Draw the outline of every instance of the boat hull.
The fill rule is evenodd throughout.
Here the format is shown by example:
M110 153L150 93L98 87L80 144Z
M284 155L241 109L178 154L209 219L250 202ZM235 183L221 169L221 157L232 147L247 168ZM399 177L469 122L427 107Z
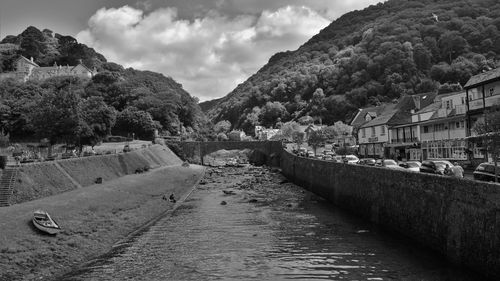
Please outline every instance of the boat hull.
M58 225L48 214L48 213L41 211L36 211L33 216L33 217L32 221L35 227L41 231L49 234L54 235L60 232L62 230L61 229Z

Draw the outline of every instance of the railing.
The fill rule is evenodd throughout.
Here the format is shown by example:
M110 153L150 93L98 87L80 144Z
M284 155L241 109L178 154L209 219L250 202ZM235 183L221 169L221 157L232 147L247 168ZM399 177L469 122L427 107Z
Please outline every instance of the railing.
M391 143L411 143L418 142L420 141L418 137L414 137L410 138L405 138L399 139L401 138L391 139Z

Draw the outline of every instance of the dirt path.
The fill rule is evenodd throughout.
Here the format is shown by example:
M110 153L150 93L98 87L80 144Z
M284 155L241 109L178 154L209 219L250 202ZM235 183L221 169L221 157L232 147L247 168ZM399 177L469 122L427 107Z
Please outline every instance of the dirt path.
M0 280L50 280L50 276L67 271L84 261L108 251L113 244L141 225L173 207L173 203L162 199L163 195L174 193L177 198L191 191L204 173L204 167L192 165L188 167L174 166L156 169L148 173L127 176L99 185L95 185L48 197L0 209L0 276ZM36 209L45 209L62 226L63 231L56 236L49 236L41 233L32 226L31 220L32 212Z

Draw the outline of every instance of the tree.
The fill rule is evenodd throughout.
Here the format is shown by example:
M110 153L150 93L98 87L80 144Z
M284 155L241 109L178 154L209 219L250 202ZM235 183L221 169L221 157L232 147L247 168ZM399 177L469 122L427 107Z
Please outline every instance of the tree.
M430 51L422 44L416 44L413 50L413 59L415 63L415 64L419 70L424 71L428 70L431 64L431 57L432 55Z
M458 31L448 31L440 36L439 41L438 39L438 44L441 49L441 51L443 58L448 58L450 63L457 57L462 54L467 50L468 46L467 41L462 37Z
M226 133L231 129L231 124L230 122L226 120L221 120L223 121L220 121L214 125L214 131L216 134L223 133L225 134Z
M317 88L319 89L316 89L311 100L310 107L310 114L315 117L319 119L321 124L322 116L323 114L326 109L324 104L325 96L324 92L321 88Z
M321 146L327 138L323 131L324 130L317 130L313 131L309 134L308 143L313 149L314 151L315 157L316 155L317 148Z
M82 136L81 145L89 145L93 146L98 143L107 136L111 134L111 128L115 125L116 121L116 111L105 103L102 98L98 97L90 97L82 102L80 107L81 111L81 115L84 121L90 128L90 135L83 137Z
M483 146L487 153L490 153L493 159L495 166L495 182L498 182L498 159L500 155L500 105L497 105L485 110L485 115L484 122L479 122L474 125L472 129L477 135L471 139L474 141L479 141Z
M147 140L152 140L154 136L155 129L161 128L161 125L154 121L149 113L138 109L133 107L130 107L117 114L116 123L113 129L113 134L125 135L127 136L133 133L136 137Z
M43 96L32 118L36 133L41 138L45 138L49 139L51 145L61 141L62 142L70 144L79 144L80 136L84 135L88 135L90 129L80 116L80 107L81 97L73 92L60 91L55 93L48 93Z
M301 131L294 131L292 134L292 136L293 142L297 144L297 148L298 150L304 141L305 133Z
M279 118L282 120L287 119L288 115L288 113L285 107L279 102L267 102L265 106L263 108L260 116L262 120L261 119L261 124L267 127L274 127L274 126L278 119Z
M300 126L297 122L293 121L291 121L283 124L281 128L281 133L283 136L285 138L290 141L294 140L293 139L293 135L294 133L299 131L300 130Z

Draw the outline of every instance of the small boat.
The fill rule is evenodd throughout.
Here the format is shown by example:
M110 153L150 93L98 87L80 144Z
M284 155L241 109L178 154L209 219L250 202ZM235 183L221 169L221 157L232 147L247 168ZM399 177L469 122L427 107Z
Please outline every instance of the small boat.
M32 220L35 227L42 231L53 235L58 233L62 230L61 229L57 223L52 219L48 213L42 210L35 210L33 216L33 220Z

